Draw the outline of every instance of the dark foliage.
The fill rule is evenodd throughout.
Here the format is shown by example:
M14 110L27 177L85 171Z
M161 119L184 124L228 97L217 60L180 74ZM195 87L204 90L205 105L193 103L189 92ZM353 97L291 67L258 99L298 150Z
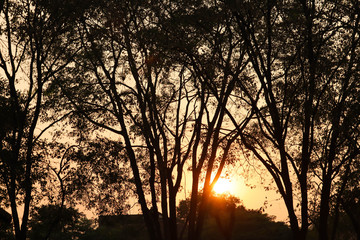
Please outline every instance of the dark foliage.
M73 208L60 207L55 205L47 205L37 208L32 217L29 224L31 229L29 234L29 238L35 240L42 239L55 240L59 240L84 239L85 233L89 232L92 228L92 222L86 219L84 215L77 210Z

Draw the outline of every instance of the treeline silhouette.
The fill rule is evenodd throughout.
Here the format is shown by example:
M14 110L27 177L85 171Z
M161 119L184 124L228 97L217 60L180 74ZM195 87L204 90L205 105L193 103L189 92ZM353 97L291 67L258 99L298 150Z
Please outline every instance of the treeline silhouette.
M61 209L61 217L55 224L53 220L59 217L59 206L53 205L44 205L36 210L29 224L30 226L29 239L45 239L54 240L77 239L91 240L102 239L112 240L119 239L148 239L145 225L141 215L126 215L104 216L103 220L99 219L98 224L88 219L76 209L70 207ZM212 197L205 223L202 235L202 239L243 239L247 240L272 239L291 239L291 232L288 226L281 222L277 222L273 221L273 217L269 217L260 210L249 210L240 204L240 200L228 195L218 195ZM189 199L186 199L178 206L179 220L180 227L184 227L189 209ZM9 231L7 236L9 240L14 238Z

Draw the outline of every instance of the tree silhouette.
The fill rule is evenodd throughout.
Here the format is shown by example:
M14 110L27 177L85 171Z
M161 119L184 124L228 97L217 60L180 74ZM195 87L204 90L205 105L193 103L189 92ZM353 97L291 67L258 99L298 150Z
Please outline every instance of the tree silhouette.
M227 161L231 147L238 135L234 129L223 129L223 123L230 120L226 118L226 108L235 85L235 80L222 71L234 57L230 50L218 57L216 46L211 46L220 38L227 38L218 34L220 30L210 32L211 42L202 41L204 30L199 26L199 32L190 33L196 21L187 21L196 18L204 18L205 14L223 14L207 7L202 3L186 6L195 9L200 6L201 11L189 16L180 16L184 31L188 38L196 38L200 41L187 42L182 48L177 41L172 45L162 46L164 33L161 29L170 25L160 25L160 20L169 21L166 11L181 13L182 7L177 8L159 3L150 5L130 1L122 4L109 2L100 5L79 23L79 35L83 46L72 71L66 76L58 81L60 87L78 113L81 126L91 123L96 128L111 132L114 136L119 137L131 167L137 195L151 239L177 239L176 199L181 185L185 165L191 167L193 183L191 215L189 219L189 239L197 239L200 235L207 204L207 197L203 198L202 203L198 205L197 193L201 179L205 176L204 195L209 195L211 188L219 177ZM189 55L186 47L192 47L194 51L199 47L210 48L210 54ZM213 56L220 58L226 57L220 66L215 65L216 59L210 62ZM215 22L216 26L208 26L209 30L229 23ZM248 116L244 114L243 127L248 123ZM182 60L174 59L174 54L182 54ZM161 212L163 223L160 227L158 212ZM216 175L214 182L209 180L214 171ZM194 61L194 64L185 65L183 61ZM241 55L238 60L238 66L242 66ZM150 204L145 200L149 193ZM175 30L172 25L171 31Z
M85 233L91 231L91 222L85 218L83 214L79 213L76 209L72 208L65 208L61 209L61 215L58 214L59 210L59 206L51 205L47 205L37 208L31 219L29 224L31 228L29 236L30 239L43 239L54 240L77 239L83 239ZM58 220L54 227L52 220L59 217L59 222ZM49 234L49 229L52 231Z
M49 98L49 81L70 62L71 54L67 50L74 46L70 35L66 35L69 25L64 25L60 18L53 19L44 7L32 1L5 1L1 17L2 29L1 33L2 45L0 52L0 67L2 71L2 76L0 80L0 106L1 116L0 145L0 178L2 193L2 204L10 205L12 218L12 222L16 239L26 239L29 215L32 203L36 201L35 184L46 175L46 143L42 137L47 130L66 116L66 110L62 111L63 115L48 121L46 126L40 126L40 121L48 119L45 110L49 107L44 104Z
M334 181L359 154L358 134L359 124L359 104L357 95L359 90L358 73L358 58L359 42L358 29L359 17L356 13L359 9L358 3L350 1L346 3L313 1L291 1L285 4L277 1L254 1L250 3L245 1L228 1L238 22L237 28L245 42L252 69L250 76L255 82L256 90L254 95L248 90L253 89L239 81L240 86L246 94L248 103L256 110L257 119L247 133L241 133L242 144L263 164L274 180L287 208L291 226L295 239L305 239L309 223L309 198L314 197L311 203L318 205L320 213L319 232L319 239L328 239L328 220L331 194ZM300 217L296 213L296 197L299 197Z

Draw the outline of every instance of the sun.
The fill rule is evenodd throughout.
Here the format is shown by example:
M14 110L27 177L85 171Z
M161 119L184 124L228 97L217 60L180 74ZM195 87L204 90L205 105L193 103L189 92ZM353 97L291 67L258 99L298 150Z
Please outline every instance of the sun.
M230 179L220 178L219 178L215 185L214 184L213 191L218 194L222 194L226 192L230 193L234 190L233 188L233 184Z

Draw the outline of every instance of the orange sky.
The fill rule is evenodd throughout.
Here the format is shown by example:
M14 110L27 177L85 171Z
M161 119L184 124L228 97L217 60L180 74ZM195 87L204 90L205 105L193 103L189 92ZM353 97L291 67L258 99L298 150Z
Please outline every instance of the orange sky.
M276 216L276 221L282 221L286 222L288 217L286 210L285 205L279 194L274 190L265 191L264 186L258 184L254 189L246 185L243 178L240 176L232 178L234 183L234 191L232 194L242 200L245 207L249 209L258 209L264 207L264 203L267 202L265 209L265 213Z
M238 175L225 180L224 182L230 181L231 185L229 192L233 195L241 200L247 209L259 209L263 207L265 202L267 202L265 209L265 213L276 217L275 220L280 221L287 222L287 212L283 201L278 193L274 190L269 190L265 191L263 184L257 183L256 177L252 177L251 184L254 187L247 186L242 176ZM187 183L184 183L184 188L188 189L186 193L182 190L178 195L178 201L190 196L191 191L189 190L191 185L191 179L189 175L186 179ZM135 205L130 211L129 214L140 214L140 207ZM132 205L136 203L136 199L132 199L130 204ZM247 183L249 184L249 180Z

